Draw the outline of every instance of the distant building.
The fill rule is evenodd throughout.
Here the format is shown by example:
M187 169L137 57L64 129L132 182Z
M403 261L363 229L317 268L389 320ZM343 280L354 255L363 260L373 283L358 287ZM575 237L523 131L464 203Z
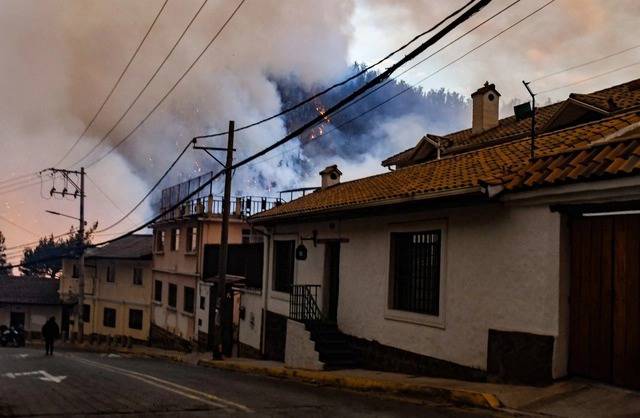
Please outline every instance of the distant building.
M50 317L55 317L58 323L61 324L63 306L59 297L59 280L25 276L0 276L0 325L16 327L20 325L33 337L40 337L41 328Z
M87 249L85 256L85 288L84 305L81 310L84 321L84 335L88 335L129 337L135 340L145 341L149 339L151 316L152 278L152 235L132 235L101 247ZM78 267L76 259L64 259L60 290L61 299L68 303L77 303L78 287ZM71 325L69 329L72 333L77 331L73 315L69 315Z
M152 323L154 336L166 344L172 344L170 340L175 337L174 343L184 347L197 345L201 348L206 347L208 336L209 296L212 280L217 273L217 247L220 243L222 198L211 194L211 190L208 186L204 191L168 213L152 225L154 233L153 262L153 296ZM252 235L249 225L244 221L247 216L275 206L280 199L255 197L234 197L231 202L231 212L229 230L229 243L234 246L263 240L261 236ZM174 206L209 178L210 173L162 190L161 213ZM228 274L244 274L244 264L241 260L239 268L234 268L234 257L230 252L229 263L232 267ZM261 273L257 279L261 281Z

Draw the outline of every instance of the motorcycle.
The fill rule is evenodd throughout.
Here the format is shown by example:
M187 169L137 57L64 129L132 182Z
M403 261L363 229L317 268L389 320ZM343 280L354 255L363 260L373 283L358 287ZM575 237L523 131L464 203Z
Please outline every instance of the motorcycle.
M25 341L24 330L20 327L16 328L12 327L8 328L4 325L0 327L0 346L4 347L8 346L17 347L22 347L25 345Z

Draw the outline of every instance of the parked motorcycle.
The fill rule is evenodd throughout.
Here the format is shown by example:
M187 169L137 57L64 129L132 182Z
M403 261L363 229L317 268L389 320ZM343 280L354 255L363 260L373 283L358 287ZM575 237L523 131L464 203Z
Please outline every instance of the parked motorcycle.
M8 328L4 325L0 327L0 346L7 347L5 346L19 347L23 347L25 344L25 338L24 331L21 326L16 328L12 327Z

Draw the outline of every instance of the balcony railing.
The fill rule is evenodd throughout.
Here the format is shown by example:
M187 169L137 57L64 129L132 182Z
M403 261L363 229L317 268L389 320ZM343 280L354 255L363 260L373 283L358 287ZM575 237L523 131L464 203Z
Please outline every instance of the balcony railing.
M318 285L293 285L291 289L290 299L289 316L291 319L302 322L315 321L320 321L323 319L323 315L317 303L319 290L322 286Z
M162 220L169 220L187 217L202 217L219 216L222 214L223 202L223 198L216 196L204 196L188 201L171 211L162 216ZM279 205L283 202L278 198L250 196L244 196L242 197L232 197L230 204L230 215L244 219L259 212L267 210ZM172 205L165 207L161 207L161 213L170 208Z

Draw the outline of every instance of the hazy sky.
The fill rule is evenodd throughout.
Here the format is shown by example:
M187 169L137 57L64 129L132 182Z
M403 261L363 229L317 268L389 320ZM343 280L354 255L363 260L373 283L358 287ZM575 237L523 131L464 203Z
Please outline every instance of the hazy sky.
M247 0L225 31L171 95L119 150L89 169L90 177L102 191L88 181L88 218L108 224L133 205L192 135L224 129L231 118L239 125L273 114L280 109L280 99L269 77L294 75L310 86L336 81L351 62L372 62L425 29L465 2L429 0ZM42 200L38 181L6 183L12 177L37 171L56 162L79 136L107 94L161 6L164 0L0 0L0 150L0 228L7 237L9 246L30 241L45 233L63 233L74 222L43 213L46 208L76 214L76 201ZM469 56L421 84L426 89L442 87L468 95L486 80L496 83L504 101L527 98L521 82L637 45L640 0L557 0L543 10ZM74 153L62 165L69 165L91 149L120 116L168 52L203 0L170 0L119 87ZM234 0L209 0L180 44L138 103L89 161L107 151L145 116L199 53L238 3ZM523 0L502 15L404 75L406 81L413 84L548 1ZM640 61L640 47L617 57L532 84L536 91L554 88ZM240 155L247 155L284 135L283 121L277 120L237 137ZM545 95L556 101L573 92L587 92L638 77L640 65ZM238 181L249 183L254 175L297 181L284 158L280 164L263 164L239 173ZM346 179L381 171L377 153L356 164L338 160ZM441 46L512 2L496 0L437 46ZM414 124L399 137L388 136L388 155L418 138L428 127ZM176 179L196 173L203 160L192 155L177 169ZM144 205L130 222L111 232L120 232L150 216L150 209ZM313 161L318 167L331 161Z

